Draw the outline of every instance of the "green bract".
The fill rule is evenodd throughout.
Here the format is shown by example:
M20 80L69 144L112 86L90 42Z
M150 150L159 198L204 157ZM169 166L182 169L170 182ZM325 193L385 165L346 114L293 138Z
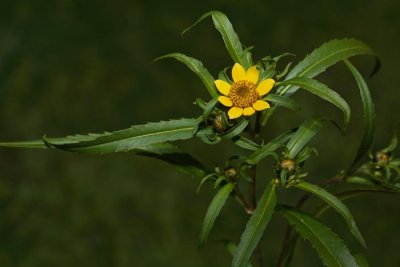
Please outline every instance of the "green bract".
M249 48L244 47L228 18L220 11L211 11L200 17L186 32L202 21L210 17L216 29L221 35L227 51L232 60L232 64L217 74L210 73L200 60L178 53L170 53L155 60L173 58L184 64L199 77L210 95L208 99L196 99L198 118L185 118L133 126L127 129L99 134L77 135L60 138L50 138L46 136L39 140L16 142L1 142L0 146L16 148L50 148L73 152L99 154L118 152L130 152L138 155L160 159L171 164L181 171L199 178L198 190L208 182L212 182L217 191L208 208L200 232L200 246L205 245L214 224L222 222L220 212L230 198L234 199L244 210L248 220L239 240L225 240L226 247L233 256L232 267L256 266L254 261L263 257L259 245L268 230L268 224L276 213L280 213L289 224L277 263L277 267L290 266L298 238L302 237L310 242L325 265L329 267L367 266L365 257L359 254L355 258L341 239L324 222L317 219L327 208L333 208L344 218L350 231L363 247L367 246L350 210L342 201L362 194L378 192L400 194L400 161L394 154L398 141L396 131L387 147L370 154L370 161L363 161L371 147L375 126L375 109L369 89L362 75L348 59L353 56L362 55L374 56L372 49L362 42L354 39L339 39L326 42L306 56L297 64L290 62L282 69L278 69L278 61L293 54L287 53L273 57L269 55L254 61ZM347 169L339 170L335 177L312 184L302 168L309 158L318 153L317 148L311 145L312 140L317 139L325 121L329 121L336 125L340 124L324 116L323 111L316 111L312 117L298 123L294 129L287 128L283 133L275 134L271 140L265 138L262 131L271 116L277 116L278 107L288 108L293 112L300 112L303 104L291 98L299 90L304 90L335 106L344 114L344 130L351 121L351 107L338 92L315 78L320 74L342 60L353 76L358 87L362 104L363 129L354 159ZM192 139L211 145L221 142L227 142L242 149L242 153L234 155L227 159L224 166L205 166L193 156L182 151L170 142ZM257 196L258 186L267 183L257 183L257 165L270 164L272 177L261 177L269 182L261 196ZM288 205L282 192L292 187L302 190L304 194L297 202ZM319 207L313 211L305 211L303 205L312 196L318 197ZM338 182L339 192L330 192L326 186ZM277 246L268 239L264 242L270 246ZM354 186L349 189L342 188L351 182ZM263 160L270 156L273 163ZM265 262L265 266L271 266L272 262Z

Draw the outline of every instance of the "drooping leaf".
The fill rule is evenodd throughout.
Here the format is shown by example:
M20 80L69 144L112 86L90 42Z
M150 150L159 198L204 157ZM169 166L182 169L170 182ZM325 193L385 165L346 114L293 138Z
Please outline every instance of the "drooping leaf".
M285 107L293 110L296 111L300 110L300 106L299 105L296 101L291 98L288 97L275 94L269 94L264 98L263 99L265 100L273 103L277 105Z
M190 154L182 152L179 148L173 145L166 143L157 143L137 148L131 152L133 152L138 155L154 158L164 161L173 165L180 171L185 173L192 174L199 177L204 177L209 171L204 165L192 156Z
M189 139L193 137L197 127L197 119L180 119L176 120L164 121L133 126L127 129L111 132L107 132L103 134L95 134L68 136L64 138L49 138L45 137L42 141L18 142L12 142L0 143L0 146L37 148L48 147L53 147L72 152L89 153L101 154L115 152L124 152L144 147L152 144L170 141Z
M372 49L362 42L355 39L336 39L325 43L308 55L291 70L286 77L287 80L297 77L303 77L312 78L325 71L326 69L340 61L356 55L374 55ZM298 86L294 84L289 84L278 89L278 93L286 95L290 95L297 91Z
M249 155L246 161L247 164L254 165L267 156L273 155L274 151L279 148L283 146L285 142L286 142L290 139L293 134L291 131L287 132L280 135Z
M183 63L191 70L200 78L207 89L212 98L214 98L218 96L219 95L214 84L214 80L215 80L208 70L203 66L202 62L194 58L186 56L186 55L179 53L172 53L157 58L157 59L154 60L156 61L167 58L173 58Z
M343 111L344 115L344 121L345 129L348 124L350 119L351 113L350 108L346 101L336 92L331 89L324 84L316 80L310 78L302 77L296 77L289 80L287 80L281 83L283 85L295 85L306 90L311 93L316 95L321 98L331 103Z
M199 241L199 246L203 246L207 240L209 233L211 230L213 226L216 219L229 196L235 187L236 186L232 183L228 183L222 187L215 196L212 201L208 209L203 222L200 234Z
M291 137L287 145L287 147L289 151L289 157L292 158L296 157L298 153L302 150L304 146L306 146L309 141L313 138L320 129L322 126L322 119L320 118L312 118L305 121Z
M340 201L337 197L324 189L316 185L302 181L294 185L295 187L313 194L318 197L324 201L337 211L346 221L351 232L362 245L366 247L365 241L360 232L350 211L345 204Z
M250 52L249 50L243 50L243 47L236 32L234 30L232 25L226 15L221 12L217 11L211 11L202 15L195 23L181 33L184 34L191 29L196 25L207 17L211 16L215 27L221 35L225 44L225 46L233 61L239 63L246 68L248 68L251 66L250 57L248 56Z
M369 89L367 84L362 76L359 72L348 60L344 60L346 65L353 75L356 81L359 88L361 98L363 107L363 132L360 144L358 148L357 153L353 161L352 166L354 166L361 158L366 153L367 153L372 143L374 134L375 126L375 109Z
M277 201L276 188L276 181L272 180L266 189L258 202L257 207L247 223L245 230L242 235L238 246L235 252L232 263L232 267L246 267L250 260L252 254L259 242L263 234L265 229L271 218L274 212Z
M358 267L353 256L350 253L348 249L340 238L329 228L320 222L308 215L300 211L293 208L287 207L280 209L280 212L302 237L310 242L321 258L325 266L330 267Z

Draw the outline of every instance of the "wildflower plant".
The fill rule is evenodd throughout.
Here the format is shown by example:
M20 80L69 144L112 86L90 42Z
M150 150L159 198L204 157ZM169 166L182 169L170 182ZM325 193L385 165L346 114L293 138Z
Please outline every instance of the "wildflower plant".
M292 55L287 53L275 57L267 56L253 62L251 48L244 48L227 17L222 12L212 11L205 14L185 32L206 18L211 17L215 27L221 36L233 63L215 77L198 60L180 53L168 54L157 59L173 58L183 63L199 77L210 95L209 99L196 99L195 103L202 110L198 117L178 119L133 126L128 129L100 134L78 135L61 138L49 138L45 136L41 140L18 142L4 142L0 144L5 147L50 148L73 152L99 154L127 151L140 155L159 159L174 165L177 169L191 175L199 177L199 189L210 181L216 192L207 210L201 227L199 242L200 246L205 245L215 222L227 200L232 197L242 207L248 220L240 239L223 242L233 256L232 267L252 266L260 257L253 256L262 253L258 245L272 216L281 216L289 222L276 263L278 267L289 266L299 237L308 240L319 255L324 265L331 267L368 266L365 260L361 255L354 256L340 238L319 217L328 209L333 209L343 218L353 236L362 246L366 247L364 239L350 211L342 200L368 193L400 193L400 160L393 154L398 142L396 132L388 146L374 153L369 151L373 140L375 115L374 106L367 84L361 74L349 60L352 56L365 55L376 57L372 49L362 42L354 39L342 39L329 41L313 51L293 67L291 62L282 69L278 69L277 64L282 58ZM338 62L343 62L355 79L363 106L363 130L357 152L348 168L339 171L335 177L312 184L303 170L304 163L318 151L308 144L325 124L333 123L344 132L350 121L351 113L349 105L340 94L314 78ZM296 127L278 135L271 140L264 139L262 132L271 117L283 107L298 111L302 105L290 97L299 90L305 90L340 109L344 118L343 123L337 123L327 118L317 116L307 119ZM193 138L201 139L207 146L222 142L228 142L243 149L242 153L228 158L226 166L210 168L170 143ZM303 191L303 195L292 205L281 205L281 192L292 188ZM265 157L271 157L274 162L270 167L274 175L269 177L257 172L257 168ZM316 210L308 211L303 207L312 195L321 201ZM257 179L265 179L269 181L261 196L257 196ZM328 185L338 183L339 191L328 192ZM366 156L369 152L369 160L365 161ZM248 188L249 194L242 193Z

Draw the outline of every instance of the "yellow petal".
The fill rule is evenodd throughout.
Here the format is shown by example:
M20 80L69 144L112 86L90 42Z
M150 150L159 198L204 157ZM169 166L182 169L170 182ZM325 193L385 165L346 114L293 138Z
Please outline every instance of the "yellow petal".
M219 96L218 99L219 102L225 106L230 107L234 104L233 103L229 97L223 96Z
M246 72L244 68L238 63L235 63L232 69L232 77L234 82L236 82L242 80L246 80Z
M254 114L255 112L255 110L251 107L246 107L245 109L244 107L243 114L243 115L248 116L250 116Z
M266 101L260 100L258 100L252 105L255 110L258 111L259 111L270 108L269 102L268 104Z
M231 85L226 82L222 80L218 80L214 81L214 82L217 88L220 93L227 96L229 93L231 86Z
M275 83L276 82L272 79L265 79L267 80L263 80L258 86L256 90L260 96L263 96L267 94L273 87Z
M257 66L253 66L247 70L246 75L246 80L247 80L256 84L259 78L259 72L256 67Z
M230 119L234 119L240 117L243 113L243 108L236 107L233 107L228 111L228 115Z

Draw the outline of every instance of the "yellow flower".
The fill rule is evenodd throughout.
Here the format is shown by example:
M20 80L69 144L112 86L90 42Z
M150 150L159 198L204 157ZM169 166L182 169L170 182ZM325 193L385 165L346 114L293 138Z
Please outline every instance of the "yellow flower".
M270 104L265 101L259 99L268 93L273 87L276 82L272 79L267 79L262 81L257 85L259 78L259 72L255 66L250 67L247 71L238 63L235 63L232 69L233 84L230 84L222 80L217 80L214 82L218 90L223 95L218 97L218 101L226 107L231 107L228 112L229 119L239 118L241 115L248 116L254 115L255 111L259 111L270 108Z

